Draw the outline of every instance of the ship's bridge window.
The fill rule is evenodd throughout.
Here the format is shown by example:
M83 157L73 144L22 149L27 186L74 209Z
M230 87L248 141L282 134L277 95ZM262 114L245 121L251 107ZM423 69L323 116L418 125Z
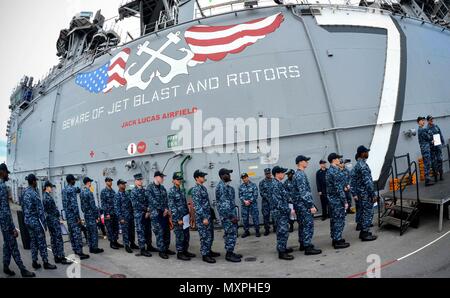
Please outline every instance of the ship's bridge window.
M274 6L279 5L273 0L211 0L198 0L195 6L194 15L194 19L215 15L223 14L224 13L242 10L248 8L250 8L250 4L258 3L252 7L263 7ZM293 0L300 4L306 2L301 0ZM199 5L202 9L200 11Z

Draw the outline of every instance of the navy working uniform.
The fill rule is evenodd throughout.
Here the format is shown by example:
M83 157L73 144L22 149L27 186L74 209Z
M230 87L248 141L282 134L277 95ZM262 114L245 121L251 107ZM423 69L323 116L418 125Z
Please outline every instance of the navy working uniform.
M292 171L292 177L290 180L288 175L288 178L283 184L287 192L288 198L288 203L294 205L294 199L295 191L293 181L293 176L295 172L294 170L290 170L289 170L288 174ZM293 232L293 226L295 219L291 219L291 216L289 216L289 226L290 224L289 232Z
M24 222L27 228L30 235L32 260L34 262L38 262L38 252L39 252L44 263L48 263L48 256L46 240L44 227L46 226L45 219L44 208L37 192L33 187L29 186L25 191L22 200L22 208L24 215Z
M353 196L356 196L359 203L360 213L360 223L362 232L368 232L371 226L373 218L373 199L376 195L374 190L373 181L370 168L367 164L365 159L359 158L356 164L351 173L351 191Z
M297 214L298 219L299 223L299 241L300 245L306 248L312 246L312 239L314 232L314 217L310 210L314 207L314 203L309 182L307 177L304 171L297 169L294 175L294 187L295 193L294 204L294 208Z
M81 191L80 198L81 209L84 213L85 225L87 229L88 237L88 242L90 251L94 251L98 249L98 238L97 223L99 212L95 202L93 194L89 188L86 187Z
M326 174L326 178L327 194L329 202L331 219L330 224L330 232L333 243L341 240L343 231L345 226L345 221L346 213L345 204L347 204L347 198L344 189L348 184L346 175L341 169L334 165L331 165L328 170Z
M176 250L180 253L184 253L188 251L189 245L190 236L189 227L184 230L184 224L179 225L178 221L182 221L184 216L189 214L188 206L184 192L178 186L174 186L169 190L168 197L168 204L172 217L174 227L174 231L176 239Z
M433 137L428 128L420 127L418 129L418 139L421 152L423 160L425 176L426 180L430 179L431 157L431 144L433 140Z
M22 261L16 238L14 235L14 231L16 231L15 225L14 225L10 208L9 204L7 187L3 180L0 179L0 225L3 237L3 264L4 268L8 268L11 261L11 257L13 257L15 262L21 271L27 270L26 269Z
M149 202L148 197L146 191L143 187L139 187L135 186L131 192L131 198L134 214L136 230L138 237L138 245L141 250L145 249L146 244L148 248L151 246L152 237L151 232L151 219L145 217L146 213L150 211L149 206Z
M266 233L270 231L270 202L271 190L273 183L273 178L269 179L265 178L259 183L259 189L260 195L262 199L261 206L264 224L265 229ZM267 169L264 171L269 170L270 172L270 169Z
M241 211L243 222L244 229L247 233L249 230L249 217L251 213L251 215L256 232L259 233L259 214L257 202L258 196L258 189L255 183L250 181L247 183L242 183L239 188L239 196L241 203ZM244 202L246 199L252 203L247 207Z
M149 204L151 216L151 223L154 233L156 237L157 246L160 252L165 252L169 249L170 241L169 215L164 216L164 211L169 209L168 204L167 192L164 186L160 184L155 184L153 181L147 188L147 195L149 200Z
M53 254L56 259L61 259L65 258L63 236L62 236L60 220L61 216L59 211L53 198L50 193L44 191L43 200L43 205L46 216L46 221L50 236L51 240L51 245Z
M82 239L80 223L81 219L77 199L77 195L80 191L79 188L72 185L67 185L63 191L63 196L62 201L68 225L70 235L70 239L73 251L77 254L82 254Z
M232 222L237 219L235 203L235 191L233 187L223 181L220 181L217 186L215 192L218 211L221 219L224 231L225 249L227 253L233 253L236 244L237 232L237 222Z
M102 190L100 195L101 201L101 205L104 213L105 219L105 223L107 231L108 240L113 243L117 242L119 234L119 223L116 211L115 212L114 202L116 194L112 188L107 187ZM108 215L111 219L106 219Z
M118 220L122 231L123 243L126 246L130 246L130 244L135 242L135 226L134 219L133 210L130 193L126 191L121 192L120 189L115 195L114 201L115 211Z
M202 256L207 256L210 254L214 238L214 229L211 216L211 208L210 204L209 197L206 187L202 185L197 183L192 190L192 198L195 210L195 215L197 228L199 233L201 246L200 250ZM203 222L204 218L208 220L208 225L204 225Z
M277 179L273 179L272 185L272 189L270 201L271 211L276 226L277 244L277 251L280 253L285 253L287 248L287 243L289 235L289 218L291 210L289 207L289 195L283 183Z
M443 165L442 152L442 146L445 145L445 141L443 136L441 130L438 125L434 124L433 125L429 124L428 127L428 131L429 129L431 136L436 135L436 134L440 136L441 142L442 145L435 146L434 144L430 144L430 148L432 149L430 151L431 155L432 165L434 172L435 178L437 181L437 174L439 174L441 178L442 181L443 179L443 170L442 163Z

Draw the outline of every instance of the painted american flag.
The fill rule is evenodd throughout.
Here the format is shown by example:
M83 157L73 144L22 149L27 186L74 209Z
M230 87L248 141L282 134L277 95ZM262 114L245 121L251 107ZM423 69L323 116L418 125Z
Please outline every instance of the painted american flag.
M126 65L131 51L129 48L125 48L104 65L94 71L85 73L81 73L77 75L75 80L76 84L82 87L88 91L97 94L102 92L106 93L110 91L114 88L125 86L127 82L124 76Z
M191 27L185 32L185 39L191 50L195 55L188 65L193 66L197 64L206 62L208 59L214 61L220 61L230 54L236 54L241 52L258 41L264 38L269 34L275 32L280 26L284 20L282 12L268 17L256 19L242 24L223 26L215 26L199 25Z

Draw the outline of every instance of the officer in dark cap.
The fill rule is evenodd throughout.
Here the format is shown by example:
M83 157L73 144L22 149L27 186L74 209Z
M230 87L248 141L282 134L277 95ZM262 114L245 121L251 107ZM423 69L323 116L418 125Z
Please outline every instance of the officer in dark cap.
M250 235L249 226L249 217L251 213L251 215L255 229L256 237L260 237L259 224L259 214L257 201L258 197L258 188L255 183L251 182L247 173L241 174L242 183L239 188L239 196L241 203L241 211L243 223L244 231L242 238L246 238Z
M271 210L270 206L270 202L271 188L273 184L273 180L270 167L264 170L265 178L259 182L259 190L262 201L261 206L262 204L262 212L264 223L265 233L264 231L264 236L266 236L270 234L270 210ZM275 227L274 226L274 231L276 231Z
M81 192L79 188L74 185L76 180L73 175L69 174L66 178L68 184L63 190L63 196L62 201L67 221L70 237L72 248L75 253L79 256L81 260L89 258L89 255L83 253L82 246L81 224L81 220L77 198L77 194Z
M295 191L293 183L293 179L295 172L292 168L286 172L287 178L284 183L284 185L289 197L289 204L292 204L293 207L293 200L295 195ZM291 234L294 230L294 224L295 220L292 218L296 218L296 215L291 214L289 218L289 231Z
M272 173L274 177L273 182L270 201L271 211L275 224L277 228L276 232L277 238L277 250L279 254L280 259L288 260L292 260L295 258L289 254L293 251L291 248L287 248L287 243L289 235L289 230L288 223L291 210L289 207L289 195L285 187L282 182L285 176L286 169L279 166L275 166L272 170Z
M68 265L73 263L66 258L64 252L64 245L63 238L61 230L61 216L54 199L52 196L53 189L55 186L50 181L46 181L44 185L43 201L43 205L46 216L46 221L49 232L51 239L52 254L54 255L55 263L59 264Z
M9 268L12 256L21 272L22 277L29 277L27 278L35 277L35 273L28 271L24 265L21 257L16 238L19 236L18 231L15 227L12 216L9 204L9 197L7 187L5 183L9 180L9 175L10 173L6 164L2 163L0 166L0 226L3 238L3 272L9 276L15 276L15 272Z
M46 225L44 209L37 190L37 179L34 174L30 174L25 178L28 182L28 186L25 190L22 200L22 208L24 216L24 222L30 235L32 260L32 267L39 270L42 266L38 262L38 253L40 253L44 265L44 269L56 269L55 265L49 263L48 258L47 246L45 234L45 229Z
M110 243L110 247L113 249L118 249L124 246L118 242L119 230L119 224L116 212L114 206L114 199L116 194L112 187L113 179L109 177L105 177L105 188L101 191L100 195L101 203L101 207L102 207L105 219L105 223L107 231L108 239Z
M342 234L345 226L346 211L348 208L348 204L345 191L347 184L347 179L345 174L340 167L342 156L336 153L332 153L328 156L328 160L331 165L326 174L326 178L327 194L329 202L331 218L330 225L330 233L332 240L332 244L335 249L347 248L351 245L342 238Z
M185 228L183 218L190 213L189 211L184 190L180 189L183 183L183 175L179 172L175 172L172 177L173 187L169 189L168 196L168 204L172 217L172 218L176 240L177 258L184 261L188 261L196 255L189 252L190 228L189 226Z
M434 123L434 119L430 114L427 118L428 125L427 128L432 136L439 135L440 140L442 144L433 144L435 143L430 144L430 148L432 165L435 181L437 183L439 175L441 182L443 179L443 166L442 151L442 147L446 144L441 130L438 125Z
M373 205L377 198L374 189L373 180L370 169L366 162L369 156L369 149L362 145L357 148L357 162L351 173L351 190L354 200L359 204L359 208L361 213L360 218L360 233L359 238L363 241L372 241L378 238L369 231L372 224L373 216Z
M233 170L223 168L219 170L219 176L221 180L217 185L215 193L218 211L221 218L222 224L224 231L224 235L226 255L226 260L232 262L241 262L242 255L234 253L236 242L238 225L238 220L236 212L235 197L235 189L230 185L231 179L231 174Z
M138 243L140 252L137 256L151 257L152 255L149 251L156 251L151 244L151 221L150 214L149 201L147 193L143 186L142 182L143 178L142 174L137 174L133 176L135 180L134 187L131 192L131 199L133 207L136 227L136 231L138 236Z
M126 191L126 186L127 182L121 179L117 180L118 191L115 196L114 202L115 206L115 212L117 216L122 232L123 242L127 253L133 253L132 249L140 249L135 243L135 226L134 219L133 210L130 193Z
M329 210L327 194L326 187L326 173L328 169L327 168L327 162L324 160L320 160L319 165L320 165L320 169L316 172L316 184L318 193L320 197L321 204L322 210L322 220L326 220L329 216Z
M299 235L300 251L305 251L305 255L314 255L319 254L323 251L316 249L312 243L312 240L314 232L314 214L317 212L312 195L311 188L305 171L309 164L310 158L300 154L295 160L297 167L297 169L294 175L294 184L295 194L294 205L301 228L299 228Z
M160 257L167 260L169 255L173 255L177 254L169 249L170 243L170 233L169 220L170 214L169 210L167 192L163 184L166 175L159 171L155 171L153 182L148 185L147 190L147 195L149 199L149 204L151 215L151 222L154 234L155 234Z
M434 184L430 178L431 162L432 164L431 157L431 147L433 144L433 136L429 129L425 125L425 118L420 116L416 119L419 126L418 131L418 139L421 152L423 160L425 176L425 186L430 186Z
M93 194L91 190L91 184L93 180L86 176L83 180L84 187L81 192L80 197L81 210L83 211L84 215L85 223L87 230L88 236L89 252L95 254L104 252L104 250L98 247L98 239L97 222L100 220L98 208L97 208Z
M212 250L212 246L214 238L214 228L211 213L211 207L208 193L206 188L203 184L206 182L206 178L207 173L197 170L193 174L196 184L192 189L192 198L194 206L196 223L200 239L201 248L200 249L203 261L209 263L216 263L215 257L219 257L221 253L213 252Z

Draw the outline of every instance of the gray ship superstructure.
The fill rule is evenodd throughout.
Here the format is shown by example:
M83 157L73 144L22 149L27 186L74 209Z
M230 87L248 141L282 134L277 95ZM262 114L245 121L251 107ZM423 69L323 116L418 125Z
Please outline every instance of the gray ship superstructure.
M85 175L93 178L97 198L107 176L132 182L134 173L142 172L147 182L151 182L154 171L163 170L168 174L181 170L186 176L185 189L193 186L192 174L197 168L209 173L207 185L212 200L220 168L234 169L233 186L239 187L239 173L248 172L254 183L263 178L263 169L277 164L293 168L296 155L301 154L313 157L307 172L313 185L319 160L336 150L352 160L357 146L363 144L372 148L369 163L375 180L384 185L394 155L409 153L414 160L420 157L420 150L414 133L417 115L432 114L446 134L450 123L450 39L448 2L414 1L392 1L325 3L310 4L306 1L230 1L205 7L198 1L151 0L147 1L128 1L119 10L119 19L139 15L141 22L141 36L123 45L117 32L102 29L105 18L100 14L81 13L72 20L68 29L62 30L57 43L57 54L62 60L45 79L36 83L27 78L17 87L11 99L11 117L8 128L7 163L13 173L11 184L16 199L25 185L24 177L32 172L42 180L51 179L57 186L58 203L61 210L61 193L67 174L74 174L80 181ZM193 120L200 112L203 119L215 117L224 121L228 118L279 118L279 160L274 160L261 151L222 153L177 153L172 149L181 142L170 123L180 116ZM251 141L248 136L240 136L243 142Z

